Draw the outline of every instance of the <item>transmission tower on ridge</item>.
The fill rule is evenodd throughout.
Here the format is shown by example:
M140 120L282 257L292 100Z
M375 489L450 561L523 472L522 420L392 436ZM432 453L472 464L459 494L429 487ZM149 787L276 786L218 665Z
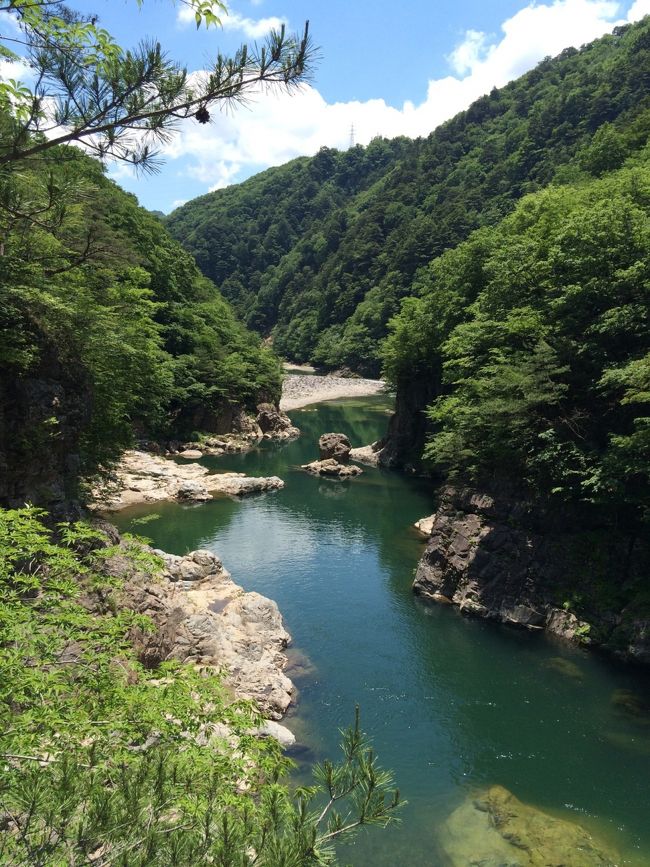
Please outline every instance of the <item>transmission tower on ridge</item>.
M352 123L350 130L350 148L354 147L355 145L355 130L354 123Z

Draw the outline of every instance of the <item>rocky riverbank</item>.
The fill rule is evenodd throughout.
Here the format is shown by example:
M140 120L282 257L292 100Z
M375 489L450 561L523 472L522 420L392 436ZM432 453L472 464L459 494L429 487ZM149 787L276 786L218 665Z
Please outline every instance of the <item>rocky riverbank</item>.
M438 511L415 525L430 538L415 575L414 591L425 598L458 606L461 612L535 630L546 630L571 641L602 646L623 658L650 664L650 618L641 598L637 602L632 589L638 584L640 597L646 568L643 545L634 546L632 537L582 526L580 519L572 523L569 515L543 510L541 506L516 497L447 487L441 493Z
M234 582L218 556L207 550L194 551L182 557L144 548L161 559L162 568L157 580L152 581L150 572L141 570L113 527L101 522L101 527L119 547L117 552L105 560L105 573L123 582L117 605L147 616L154 624L154 631L135 629L131 637L138 656L146 666L154 667L167 660L177 660L217 669L222 672L225 685L231 689L236 697L254 701L264 716L278 721L286 711L291 701L293 683L283 672L288 660L283 652L291 640L275 602L255 592L246 592Z
M212 473L205 467L197 463L181 463L146 452L132 450L126 452L115 469L112 484L96 489L92 508L96 511L115 511L141 503L153 503L174 498L183 502L203 502L211 500L215 494L241 496L284 488L284 482L277 477L248 477L242 473Z
M280 409L285 412L323 401L347 397L355 397L366 396L380 393L385 390L385 383L381 380L377 380L331 376L299 375L285 375L280 405Z

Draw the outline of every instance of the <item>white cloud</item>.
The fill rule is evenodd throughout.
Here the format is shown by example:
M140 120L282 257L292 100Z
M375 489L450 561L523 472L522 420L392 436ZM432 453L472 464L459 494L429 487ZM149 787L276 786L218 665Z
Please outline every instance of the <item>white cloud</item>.
M400 109L391 106L381 99L328 104L314 87L304 86L292 94L265 91L259 94L249 106L237 108L234 112L213 112L213 122L205 126L187 124L165 150L167 159L185 159L186 165L179 170L215 189L233 182L240 171L245 174L285 162L297 156L314 154L322 145L344 149L349 145L350 129L354 123L356 142L366 144L375 136L426 135L439 124L467 107L477 98L517 77L548 55L555 55L568 46L577 47L602 35L625 20L617 20L621 4L607 0L557 0L544 4L531 3L502 24L499 37L490 39L486 34L471 29L447 59L456 74L429 81L426 99L418 105L407 100ZM650 0L635 0L626 20L634 20L649 11Z
M471 71L474 66L478 63L480 59L486 52L486 48L487 38L486 34L479 31L467 30L464 41L457 46L447 59L451 66L459 75L463 75Z
M31 77L32 74L28 64L21 60L14 60L0 59L0 80L7 81L11 79L24 82Z
M627 17L628 22L638 21L646 15L650 14L650 0L635 0L635 1L629 11Z
M222 23L224 30L241 30L246 37L250 39L259 39L267 35L273 30L279 30L282 26L287 24L287 20L274 16L255 20L241 15L232 11L228 16L222 19Z
M228 14L218 13L223 30L241 31L247 39L261 39L274 29L280 29L281 25L287 23L285 19L274 16L258 19L252 19L230 9ZM177 22L183 26L195 23L195 11L190 7L182 4L177 13Z

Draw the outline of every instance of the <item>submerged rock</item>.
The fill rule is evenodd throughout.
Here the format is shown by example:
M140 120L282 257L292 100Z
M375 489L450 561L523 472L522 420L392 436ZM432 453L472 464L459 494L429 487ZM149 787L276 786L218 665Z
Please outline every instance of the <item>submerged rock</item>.
M363 473L362 469L353 465L345 465L340 463L334 459L327 459L325 460L315 461L311 463L304 465L301 468L315 475L342 478L348 478L357 476Z
M543 663L543 667L576 681L583 681L583 671L573 662L562 657L554 657L547 660Z
M611 704L618 712L637 724L650 726L650 702L647 698L627 689L617 689L612 693Z
M332 459L340 463L348 463L351 450L351 445L347 436L341 433L326 433L321 436L318 443L319 449L319 458L320 462Z
M545 867L614 867L621 862L617 855L578 824L551 816L518 800L512 793L500 786L494 786L473 796L452 813L440 830L439 841L450 867Z

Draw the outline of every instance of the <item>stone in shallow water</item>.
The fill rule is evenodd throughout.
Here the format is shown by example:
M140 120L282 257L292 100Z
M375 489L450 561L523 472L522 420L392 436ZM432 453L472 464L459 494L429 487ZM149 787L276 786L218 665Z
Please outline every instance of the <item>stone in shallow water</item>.
M621 862L616 854L576 823L555 818L518 800L512 793L500 786L493 786L488 789L472 796L451 814L440 830L439 841L450 867L615 867Z
M316 461L302 466L301 468L315 475L342 478L348 478L362 474L363 470L357 466L342 464L334 459L325 459L327 460Z
M319 439L319 460L324 461L329 459L333 459L340 463L347 463L349 459L351 449L351 445L347 436L341 433L325 433Z

